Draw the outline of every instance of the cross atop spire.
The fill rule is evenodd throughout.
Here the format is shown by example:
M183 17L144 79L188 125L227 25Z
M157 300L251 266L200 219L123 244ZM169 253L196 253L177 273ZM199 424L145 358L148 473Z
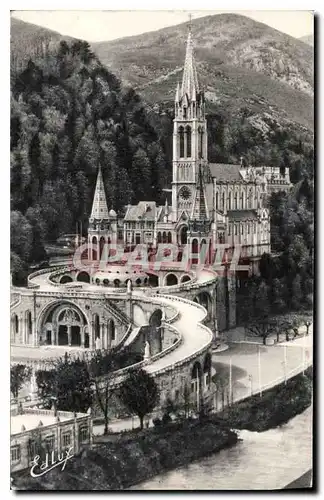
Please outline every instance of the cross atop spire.
M109 219L108 207L107 206L105 191L101 167L99 167L95 191L92 208L91 215L91 219L103 220L104 219Z
M199 94L199 88L197 75L195 62L193 52L193 44L191 30L191 19L190 22L188 35L185 60L183 76L181 92L181 98L187 93L189 100L193 100L194 94Z

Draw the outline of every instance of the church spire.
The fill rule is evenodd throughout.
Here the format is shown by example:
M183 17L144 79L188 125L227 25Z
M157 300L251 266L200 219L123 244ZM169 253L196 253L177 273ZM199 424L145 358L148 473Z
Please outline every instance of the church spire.
M201 170L201 166L199 166L198 181L196 187L193 206L192 205L191 219L196 220L202 220L209 219L208 208L207 203Z
M91 214L91 219L95 219L100 220L109 219L108 207L107 206L105 191L101 167L99 166L98 174L93 202Z
M193 52L193 44L191 30L191 22L190 24L189 31L187 41L185 61L184 68L182 84L181 93L182 98L186 93L190 101L196 99L196 94L199 93L199 88L196 67Z

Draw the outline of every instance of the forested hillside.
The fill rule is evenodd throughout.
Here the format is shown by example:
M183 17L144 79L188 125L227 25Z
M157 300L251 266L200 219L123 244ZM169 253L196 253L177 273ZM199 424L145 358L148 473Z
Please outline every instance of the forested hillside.
M109 208L121 211L125 205L140 199L161 201L161 189L165 184L167 161L154 125L153 113L149 114L141 100L132 89L123 89L115 76L102 66L86 42L77 41L69 44L62 40L56 51L52 49L34 62L30 60L25 70L16 74L11 90L11 244L14 272L28 263L39 260L43 253L43 241L53 241L61 233L73 231L76 221L82 221L86 232L98 167L102 165Z

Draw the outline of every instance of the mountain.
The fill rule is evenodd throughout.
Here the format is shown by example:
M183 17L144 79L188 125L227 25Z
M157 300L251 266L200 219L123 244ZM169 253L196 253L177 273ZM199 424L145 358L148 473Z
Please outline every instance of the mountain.
M11 16L11 24L10 28L11 41L10 45L11 59L11 70L15 72L20 71L25 67L29 59L32 58L42 57L47 52L58 45L61 40L72 41L73 38L61 35L60 33L29 23L24 22Z
M244 16L233 14L221 14L192 20L192 28L199 79L206 90L209 111L215 112L219 107L226 107L234 112L238 108L249 107L259 120L261 115L268 113L281 123L292 122L312 130L313 126L313 50L303 42ZM176 82L181 79L184 60L185 46L188 30L188 22L178 25L139 35L106 42L93 43L92 48L99 58L105 64L126 83L134 87L149 102L172 103L174 96Z
M299 40L300 40L309 45L313 47L314 45L314 38L312 34L310 34L299 38Z

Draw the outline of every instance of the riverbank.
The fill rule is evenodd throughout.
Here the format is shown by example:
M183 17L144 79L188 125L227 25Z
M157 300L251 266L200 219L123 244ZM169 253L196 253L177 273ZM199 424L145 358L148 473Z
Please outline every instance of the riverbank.
M87 450L70 460L63 472L59 466L40 478L32 478L28 471L14 476L16 489L33 490L76 490L80 491L89 490L121 490L148 479L161 473L181 466L236 444L238 435L228 429L220 429L209 421L204 422L194 421L177 424L172 424L163 428L155 428L105 437L105 443L97 443L93 449Z
M312 366L306 370L304 374L299 374L285 382L267 390L261 395L255 395L245 399L225 408L215 416L215 421L235 429L262 432L274 428L285 423L295 416L301 413L312 404L313 376Z
M114 434L98 438L93 450L86 450L69 461L64 471L59 468L54 469L38 479L31 478L28 470L14 477L17 489L34 490L76 490L80 491L91 490L123 490L160 474L191 463L237 444L238 436L230 428L261 432L280 426L310 406L312 395L312 368L288 381L286 385L282 384L266 391L262 396L253 396L237 403L216 415L212 415L201 421L188 421L181 423L172 423L167 426Z

